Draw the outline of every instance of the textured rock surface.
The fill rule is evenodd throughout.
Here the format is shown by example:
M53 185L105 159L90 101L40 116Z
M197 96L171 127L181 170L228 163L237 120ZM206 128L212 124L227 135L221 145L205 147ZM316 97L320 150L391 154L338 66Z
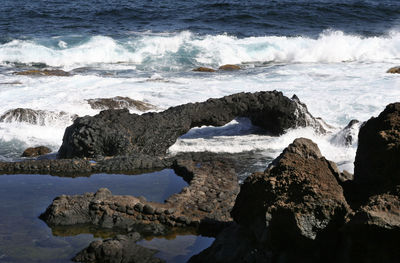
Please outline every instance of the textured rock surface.
M344 197L342 189L336 179L338 172L335 164L325 159L321 154L316 144L307 139L297 139L291 144L284 151L269 167L264 173L256 173L245 180L237 199L232 214L236 222L253 230L254 234L261 243L269 240L275 244L306 239L314 240L324 229L333 224L339 225L344 224L344 216L349 212L349 208Z
M43 155L47 154L51 152L51 149L47 147L43 146L38 146L40 147L32 147L28 148L22 153L22 157L34 157Z
M366 199L370 196L377 193L383 193L391 189L395 186L400 184L400 103L388 104L385 109L378 117L369 119L361 128L359 134L359 144L355 160L355 166L354 181L357 186L357 190L362 191Z
M146 111L157 108L155 106L145 102L137 100L134 100L128 97L124 97L118 96L117 97L109 98L104 98L88 99L87 101L93 110L94 109L106 110L111 109L125 109L123 108L131 109L135 109L141 111Z
M311 126L315 127L318 131L323 132L323 128L318 121L313 118L305 106L296 100L292 100L284 96L279 92L240 93L217 99L211 99L201 103L191 103L171 108L161 113L146 113L141 115L131 114L126 110L106 110L93 117L88 116L75 120L74 124L66 129L59 153L60 158L109 156L124 155L135 155L141 153L152 155L164 155L169 147L174 144L178 137L186 133L193 127L205 125L222 126L237 117L249 117L254 125L259 126L274 135L279 135L289 128Z
M46 70L29 70L17 72L13 73L17 75L38 76L70 76L72 75L68 72L61 70L50 70L44 69Z
M145 248L135 243L140 240L140 234L135 232L127 235L120 235L114 238L101 241L100 240L94 241L85 249L73 258L73 261L80 262L91 263L95 262L100 263L160 263L164 261L153 256L158 252L156 250Z
M72 115L65 112L57 112L41 110L36 110L25 108L18 108L12 109L7 111L0 116L0 122L24 122L36 125L40 125L43 126L47 125L51 126L58 122L59 123L68 123L76 119L78 115Z
M179 194L175 194L168 198L165 203L148 202L132 196L114 196L106 189L101 189L95 194L91 193L73 196L61 196L56 198L41 217L51 226L83 224L90 224L105 228L123 229L130 231L134 229L143 233L160 234L166 234L173 227L193 227L217 232L225 224L232 221L230 211L233 206L239 187L232 161L224 159L219 159L212 156L206 158L199 156L203 159L197 159L193 156L189 159L183 159L176 160L173 166L178 175L183 176L185 180L189 182L189 186L184 188Z

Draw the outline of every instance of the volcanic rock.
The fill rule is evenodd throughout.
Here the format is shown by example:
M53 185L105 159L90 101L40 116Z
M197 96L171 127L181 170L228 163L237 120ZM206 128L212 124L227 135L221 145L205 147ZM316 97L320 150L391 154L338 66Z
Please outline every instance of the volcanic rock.
M322 157L317 145L308 139L301 138L296 140L284 150L282 154L272 163L264 173L255 173L245 180L232 211L232 215L236 222L251 229L260 242L270 241L275 245L282 243L286 244L290 241L303 240L313 240L330 225L343 225L343 218L349 212L349 208L344 197L342 188L337 181L337 169L335 164Z
M400 67L394 67L392 68L391 68L386 72L389 73L395 74L395 73L399 74L400 72Z
M135 109L141 111L146 111L157 108L155 106L145 102L137 100L134 100L128 97L124 97L118 96L117 97L109 98L104 98L88 99L87 101L93 110L94 109L106 110L111 109L122 109L126 108L128 109L130 108Z
M354 182L357 186L355 190L362 191L366 200L370 196L392 190L394 186L400 185L400 103L394 103L388 105L382 113L378 117L369 119L361 128L358 137L359 143L355 160L355 165Z
M0 122L9 122L7 123L16 122L22 122L29 123L35 125L45 126L48 125L50 126L60 122L64 123L68 123L76 119L78 115L72 115L62 111L58 112L42 110L35 110L27 108L18 108L12 109L7 111L0 116Z
M199 67L194 69L191 71L202 72L214 72L217 71L211 68L203 67Z
M227 65L223 65L219 67L219 70L232 71L236 70L240 70L241 68L240 66L231 64L225 64Z
M55 70L57 69L50 70L44 69L46 70L29 70L17 72L13 73L16 75L20 75L37 76L70 76L72 75L68 72L61 70Z
M320 132L325 132L320 123L312 117L305 106L297 101L286 98L281 92L273 91L272 92L240 93L217 99L211 99L201 103L191 103L171 108L163 112L157 113L146 113L141 115L129 114L128 110L108 110L92 117L88 116L75 120L74 124L66 129L61 147L59 151L59 158L88 157L128 155L135 155L141 153L156 156L164 156L168 148L176 142L177 138L188 132L191 128L204 125L221 126L231 121L236 117L248 117L254 125L260 126L272 135L278 135L290 128L311 126Z
M38 146L40 147L32 147L28 148L23 152L22 157L34 157L43 155L47 154L51 152L51 149L47 147L43 146Z
M127 235L118 235L117 237L110 239L93 241L88 247L75 256L72 260L78 262L93 263L91 262L104 263L159 263L166 262L153 256L158 252L158 251L137 245L136 242L140 240L140 234L135 232Z

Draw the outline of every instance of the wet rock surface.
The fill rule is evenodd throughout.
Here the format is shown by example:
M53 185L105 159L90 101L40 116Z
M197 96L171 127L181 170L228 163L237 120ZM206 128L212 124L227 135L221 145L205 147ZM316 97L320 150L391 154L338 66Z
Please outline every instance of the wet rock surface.
M157 108L149 103L137 100L132 99L128 97L124 97L118 96L117 97L109 98L104 98L88 99L87 101L93 110L94 109L106 110L111 109L125 109L123 108L131 109L135 109L139 111L146 111Z
M387 73L390 73L395 74L397 74L395 73L400 74L400 68L398 65L397 67L389 68L391 69L387 70Z
M126 110L108 110L92 117L88 116L75 120L74 124L66 129L59 153L59 158L111 156L146 154L154 156L163 156L169 147L175 143L177 138L188 132L191 128L205 125L222 126L237 117L249 117L253 124L261 127L272 135L278 135L290 128L310 126L321 132L325 131L320 123L311 116L304 104L300 104L299 101L286 98L281 92L273 91L272 92L240 93L217 99L211 99L201 103L191 103L171 108L163 112L157 113L146 113L141 115L131 114Z
M114 238L94 241L85 249L75 256L72 260L76 262L81 262L90 263L94 262L101 263L124 263L122 262L131 263L159 263L166 262L153 256L158 252L155 250L146 248L136 244L141 238L140 234L136 232L125 235L119 235Z
M191 227L215 233L232 220L230 212L239 189L236 173L233 167L232 160L215 158L215 155L203 156L194 154L189 157L175 160L172 166L178 175L182 176L189 184L178 194L174 194L163 203L150 202L134 196L115 196L107 189L100 189L95 193L89 193L81 195L57 197L41 217L45 221L51 226L86 224L91 224L103 228L123 229L127 231L135 230L144 233L156 235L166 234L173 228Z
M14 109L11 109L7 111L0 116L0 122L23 122L35 125L39 125L43 126L47 125L51 125L57 122L62 122L67 123L75 120L78 116L74 114L69 114L63 111L59 112L50 111L42 110L35 110L27 108L18 108Z
M191 71L200 72L216 72L216 70L211 68L203 67L199 67L194 69Z
M241 68L240 66L232 64L225 64L227 65L223 65L219 67L219 70L229 71L240 70Z
M63 77L67 76L71 76L72 74L68 72L62 70L54 69L46 69L42 70L35 69L31 70L27 70L13 73L16 75L35 76L63 76Z
M32 147L28 148L22 153L22 157L35 157L47 154L51 152L51 149L47 147L43 146L38 146L40 147Z

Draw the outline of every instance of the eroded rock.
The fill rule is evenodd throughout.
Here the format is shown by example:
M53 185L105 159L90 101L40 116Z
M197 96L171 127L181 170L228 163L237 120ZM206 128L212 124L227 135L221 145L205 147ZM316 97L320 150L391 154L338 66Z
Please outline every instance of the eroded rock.
M137 100L132 99L128 97L124 97L118 96L117 97L109 98L104 98L88 99L87 101L93 110L94 109L106 110L111 109L125 109L123 108L131 109L129 108L135 109L141 111L146 111L157 108L149 103Z
M126 110L106 110L93 117L87 116L76 120L73 125L67 128L65 132L62 145L59 151L59 158L108 156L146 154L156 156L164 156L168 148L176 142L177 138L188 132L191 128L205 125L222 126L237 117L249 117L253 124L261 127L273 135L278 135L290 128L310 126L321 132L325 131L320 123L312 117L305 106L296 100L292 100L286 97L281 92L273 91L272 92L240 93L217 99L211 99L201 103L191 103L171 108L163 112L157 113L146 113L141 115L131 114Z

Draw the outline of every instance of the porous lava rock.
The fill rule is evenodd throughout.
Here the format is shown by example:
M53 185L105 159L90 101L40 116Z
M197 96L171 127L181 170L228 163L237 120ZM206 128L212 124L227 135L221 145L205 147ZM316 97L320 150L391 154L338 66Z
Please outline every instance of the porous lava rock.
M240 93L217 99L211 99L201 103L192 103L170 108L164 112L156 113L152 112L139 115L130 113L126 110L106 110L95 116L88 116L76 119L72 125L66 129L59 152L59 158L89 157L127 155L146 154L154 156L163 156L169 147L175 143L177 138L188 132L191 128L206 125L221 126L231 121L236 117L249 117L253 124L263 128L272 135L279 135L289 128L312 126L320 132L324 132L323 127L308 111L304 104L286 97L281 92L273 91L272 92Z
M100 263L161 263L165 261L153 256L159 251L152 249L146 248L136 244L141 238L140 233L134 232L127 235L119 235L114 238L93 241L90 245L75 256L72 260L76 262L93 263L93 262Z
M264 173L255 173L245 180L232 211L232 215L237 223L252 230L260 243L270 241L273 245L284 244L298 240L315 240L321 232L331 225L344 225L344 217L350 210L343 194L343 190L337 180L339 171L334 163L325 159L321 154L317 145L308 139L300 138L288 146L279 157L275 159Z
M367 200L369 196L376 194L383 193L392 190L395 186L400 185L400 103L394 103L388 105L378 117L369 119L360 129L358 137L358 146L355 161L354 181L355 185L355 190Z
M125 108L130 109L135 109L139 111L146 111L157 108L149 103L137 100L132 99L128 97L115 96L117 97L108 98L104 98L88 99L87 101L93 110L94 109L106 110L111 109L123 109Z
M47 147L43 146L39 146L37 147L32 147L28 148L22 153L22 157L35 157L47 154L51 152L51 149Z

